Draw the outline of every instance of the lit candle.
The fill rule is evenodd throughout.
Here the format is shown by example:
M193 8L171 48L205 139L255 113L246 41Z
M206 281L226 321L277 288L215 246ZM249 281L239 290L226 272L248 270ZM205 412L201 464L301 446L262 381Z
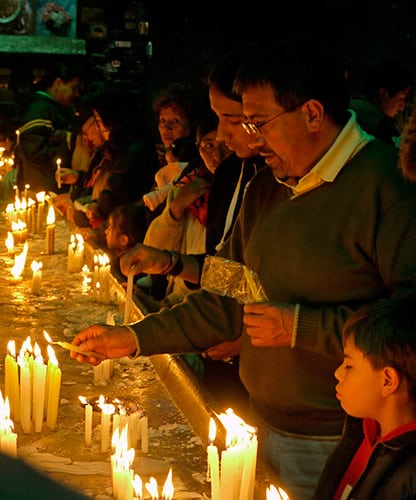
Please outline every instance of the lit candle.
M20 140L20 130L18 129L17 128L15 132L16 136L16 145L19 144Z
M84 264L84 241L81 235L77 234L78 235L71 234L70 242L68 245L68 257L67 266L68 272L80 272Z
M142 481L139 475L135 473L134 478L132 481L134 490L134 500L141 500L142 498L143 491L142 490Z
M13 254L14 254L14 239L13 234L12 232L8 232L7 235L8 235L6 239L6 245L8 253Z
M40 348L36 342L34 349L35 358L33 364L33 407L32 409L34 426L37 433L41 432L43 424L44 412L45 397L46 383L47 367L42 357Z
M31 265L32 273L32 282L31 293L34 294L38 294L40 293L42 274L42 262L38 262L34 260Z
M30 433L31 427L31 383L30 370L28 361L27 357L20 351L18 358L18 362L20 369L20 420L24 433Z
M49 256L54 253L55 226L55 213L52 203L49 207L46 222L46 252Z
M24 268L25 267L26 259L28 251L28 245L27 240L24 245L23 251L19 254L15 254L14 264L11 270L11 273L14 279L18 280L21 279Z
M219 469L219 456L217 446L214 445L216 434L216 427L215 422L213 418L210 419L209 436L209 443L207 448L208 460L208 465L207 474L208 478L211 482L211 500L220 500L220 492Z
M2 397L0 392L0 448L1 452L13 457L17 457L17 434L13 432L14 424L10 417L10 411L9 400L7 396L4 401Z
M148 452L148 417L144 414L140 419L140 434L141 446L141 450L144 454Z
M152 500L158 500L159 496L158 491L158 487L156 479L154 477L150 477L149 480L149 482L145 483L145 486L148 492L150 493Z
M266 493L266 500L289 500L289 497L285 491L281 488L277 488L273 485L271 485L267 488Z
M55 355L53 348L49 345L47 347L49 359L47 370L47 415L46 422L49 429L53 431L56 427L60 395L61 379L62 374L58 365L58 361Z
M110 431L111 417L115 410L114 405L112 404L105 403L104 397L100 395L98 406L102 409L101 416L101 452L107 452L109 446L110 440Z
M27 209L28 211L28 216L27 218L28 222L28 226L29 232L33 234L34 233L36 232L36 203L31 197L28 201Z
M174 492L174 488L172 480L172 470L170 467L167 478L164 484L162 491L162 499L165 500L172 500Z
M17 221L12 221L11 225L13 236L14 242L18 243L22 243L26 241L28 232L26 223L24 222L19 218Z
M37 205L37 225L36 229L38 233L42 230L43 224L44 214L45 200L46 193L43 191L36 193Z
M60 190L62 186L61 181L61 163L62 161L59 157L56 161L57 170L56 171L56 178L58 187Z
M15 421L20 421L20 412L19 379L19 367L16 358L16 354L15 341L10 339L7 346L8 352L5 359L5 395L8 399L10 404L10 412Z

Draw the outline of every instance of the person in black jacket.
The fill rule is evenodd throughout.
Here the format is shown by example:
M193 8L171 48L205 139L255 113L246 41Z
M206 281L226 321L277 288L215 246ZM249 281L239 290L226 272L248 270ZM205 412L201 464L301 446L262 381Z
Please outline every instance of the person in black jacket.
M416 499L416 317L414 313L416 302L416 293L413 289L406 297L384 299L364 306L355 312L345 324L343 335L344 349L344 360L334 374L338 381L336 392L343 408L349 415L341 442L330 457L322 474L314 498L318 500Z
M74 120L73 112L73 104L81 93L83 80L82 76L83 70L79 64L60 62L45 69L45 73L35 85L35 90L22 114L18 130L18 140L16 145L15 154L18 169L17 182L20 189L24 189L28 184L31 191L52 191L56 193L68 190L67 186L58 186L55 177L58 159L62 167L70 167L73 145L71 126Z

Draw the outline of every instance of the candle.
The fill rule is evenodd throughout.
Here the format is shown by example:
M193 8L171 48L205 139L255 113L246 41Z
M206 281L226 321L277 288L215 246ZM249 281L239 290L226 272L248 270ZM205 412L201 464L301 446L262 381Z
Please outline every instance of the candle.
M1 452L9 455L13 457L17 457L17 434L13 432L14 425L12 420L10 418L10 411L9 400L7 396L4 401L2 397L0 392L0 448Z
M131 464L133 463L135 452L133 448L128 449L127 431L126 427L120 432L117 428L112 437L112 446L115 450L113 455L111 457L112 470L113 488L113 497L122 500L133 500L133 471L131 468Z
M55 226L55 214L54 209L52 203L49 207L46 222L47 226L46 227L46 252L49 256L54 253Z
M58 362L53 349L49 344L47 347L49 358L47 370L47 415L46 422L49 429L53 431L56 427L60 395L61 379L62 374L58 364Z
M14 239L13 234L12 232L8 232L7 235L6 242L5 240L7 250L9 254L14 254Z
M93 409L92 405L88 402L86 398L82 396L78 396L81 402L84 406L85 416L85 442L86 446L91 446L92 442L92 423Z
M110 429L111 417L115 410L114 405L112 404L108 404L104 402L104 397L100 395L98 406L102 409L101 416L101 452L105 452L108 450L110 439Z
M56 161L57 170L56 171L56 178L58 187L60 190L62 186L61 181L61 163L62 161L59 157Z
M19 379L19 367L16 358L15 340L10 340L7 346L8 352L5 359L5 396L8 398L10 406L10 414L16 421L20 421L20 412Z
M220 493L219 470L219 457L218 450L214 443L216 435L216 427L215 422L213 418L210 419L209 438L209 443L207 448L208 460L208 465L207 474L208 478L211 482L211 500L220 500Z
M44 361L38 344L35 344L34 352L35 358L32 366L33 372L33 407L32 409L35 432L41 432L43 424L44 413L45 397L46 383L47 367Z
M44 213L45 201L45 197L46 193L43 191L36 193L37 205L37 225L36 230L38 233L41 231L43 224Z
M32 282L31 293L34 294L39 294L41 286L42 270L42 262L38 262L34 260L31 265L32 273Z
M27 356L23 355L21 351L18 357L18 362L20 369L20 420L24 433L30 433L31 427L31 383L30 370L28 361Z
M16 222L12 221L11 225L13 236L14 242L17 243L23 243L26 241L28 232L26 223L24 222L19 218Z
M148 452L148 417L144 414L140 419L140 434L141 446L141 450L144 454Z
M14 264L11 270L12 275L16 280L21 279L22 274L25 266L27 254L28 252L28 245L27 240L24 245L23 251L19 254L15 254Z
M156 480L154 477L150 477L149 482L145 483L145 486L148 492L150 493L152 500L155 499L157 500L159 498L157 481Z
M68 246L68 257L67 266L68 272L80 272L84 264L84 241L81 235L77 234L77 235L72 234Z
M33 234L34 233L36 232L36 203L31 197L28 201L28 207L27 205L28 215L27 219L28 221L28 226L29 232Z
M134 500L141 500L142 498L143 491L142 490L142 481L139 475L137 474L135 474L133 479L132 482L134 490Z
M245 424L243 420L234 414L233 410L229 408L226 412L219 415L218 417L225 427L227 431L226 438L226 449L222 451L221 455L220 478L220 499L226 498L232 500L252 500L254 493L256 461L257 459L257 437L254 428Z
M130 321L131 312L133 297L133 286L134 272L130 272L128 276L127 283L127 288L125 300L124 320L124 324L128 324Z
M164 484L162 491L162 499L165 500L172 500L174 492L174 488L172 480L172 470L170 467L167 478Z

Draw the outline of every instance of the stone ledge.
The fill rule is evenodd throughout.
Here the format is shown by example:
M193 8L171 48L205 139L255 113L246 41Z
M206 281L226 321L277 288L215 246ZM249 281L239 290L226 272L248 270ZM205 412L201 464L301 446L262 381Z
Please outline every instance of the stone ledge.
M43 54L54 55L58 54L67 55L75 55L84 56L86 53L86 43L84 39L77 39L66 37L52 36L16 35L0 35L0 53L15 54Z

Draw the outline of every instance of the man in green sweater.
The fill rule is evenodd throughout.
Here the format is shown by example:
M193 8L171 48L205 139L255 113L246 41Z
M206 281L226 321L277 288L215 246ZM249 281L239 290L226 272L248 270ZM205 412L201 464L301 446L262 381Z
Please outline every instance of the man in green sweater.
M298 39L260 47L239 71L234 87L242 96L243 108L247 121L243 125L254 145L264 142L272 151L264 154L268 168L261 170L251 181L232 234L217 255L243 263L258 274L269 302L242 305L232 298L201 291L189 295L183 304L151 315L134 325L113 327L94 325L77 334L73 344L111 358L143 354L202 352L221 341L235 339L241 334L240 376L250 396L252 423L258 427L261 456L273 467L291 498L298 500L311 498L324 463L340 437L345 416L335 396L334 372L342 359L341 331L344 323L354 309L369 301L398 293L416 273L416 186L406 182L397 167L395 149L366 134L357 124L354 113L348 110L349 94L341 60L309 40ZM121 261L123 273L139 261L140 248ZM80 362L99 363L98 358L72 353Z

